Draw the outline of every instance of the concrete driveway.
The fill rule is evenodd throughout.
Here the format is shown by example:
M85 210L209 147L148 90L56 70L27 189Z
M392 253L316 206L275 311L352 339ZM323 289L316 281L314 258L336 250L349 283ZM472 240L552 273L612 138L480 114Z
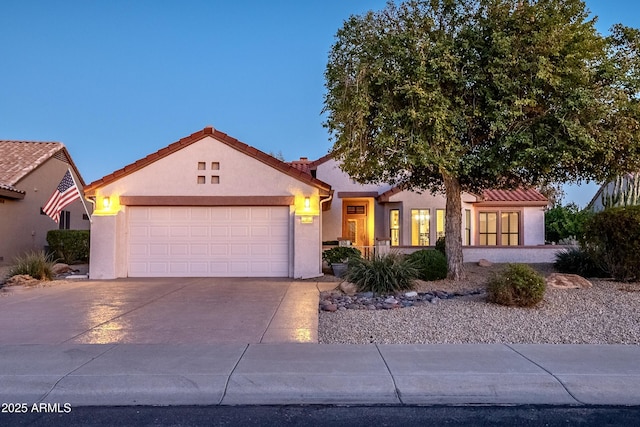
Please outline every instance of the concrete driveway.
M53 282L51 286L36 288L8 288L0 293L0 344L92 344L125 343L163 344L256 343L301 342L317 343L318 315L318 283L285 279L211 278L165 278L160 279L123 279L104 281Z

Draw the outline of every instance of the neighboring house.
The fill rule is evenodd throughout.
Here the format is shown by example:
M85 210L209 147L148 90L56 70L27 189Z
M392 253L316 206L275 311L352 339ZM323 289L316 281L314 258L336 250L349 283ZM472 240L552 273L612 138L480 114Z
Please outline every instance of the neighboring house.
M347 174L340 170L339 164L328 155L311 163L306 157L291 163L294 167L330 184L334 192L329 210L322 213L322 240L326 242L344 239L361 248L367 254L376 244L387 244L406 253L424 247L434 246L439 237L444 236L446 199L443 194L419 193L385 185L363 185L355 183ZM534 189L508 191L498 190L485 191L481 196L466 193L462 195L463 218L462 231L465 261L474 261L480 258L488 258L496 262L514 262L519 261L542 262L550 261L548 253L539 253L540 245L544 245L544 211L548 204L547 198Z
M640 205L640 174L636 173L632 173L618 177L606 184L601 186L586 208L596 212L601 211L608 207L616 207Z
M61 228L66 229L90 229L90 222L81 201L77 200L64 208L58 225L41 211L69 168L81 192L84 182L63 143L54 142L0 141L0 237L0 265L10 265L15 257L31 250L42 250L47 244L46 235L49 230Z
M95 279L109 279L119 277L193 277L197 276L314 277L321 275L321 206L331 195L331 187L318 179L210 127L207 127L86 186L84 194L96 204L93 216L90 265L90 278Z

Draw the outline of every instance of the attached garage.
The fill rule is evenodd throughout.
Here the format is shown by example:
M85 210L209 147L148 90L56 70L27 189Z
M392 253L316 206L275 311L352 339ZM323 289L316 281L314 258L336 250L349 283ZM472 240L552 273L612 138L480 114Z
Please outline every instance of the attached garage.
M305 278L316 277L322 274L320 217L324 201L330 201L332 192L329 185L294 167L208 126L86 186L85 194L95 205L92 221L89 276L93 279L111 279L121 277L282 277Z
M289 277L289 208L280 206L248 207L237 206L227 207L179 206L157 207L134 206L128 209L129 241L128 245L129 277Z

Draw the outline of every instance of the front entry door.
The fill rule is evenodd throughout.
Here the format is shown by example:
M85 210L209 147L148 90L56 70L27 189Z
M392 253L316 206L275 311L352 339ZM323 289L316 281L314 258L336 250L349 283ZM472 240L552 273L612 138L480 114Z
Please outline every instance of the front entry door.
M351 241L352 245L358 247L365 256L368 253L370 244L368 231L367 210L367 202L364 201L360 202L348 202L343 205L343 218L342 237Z

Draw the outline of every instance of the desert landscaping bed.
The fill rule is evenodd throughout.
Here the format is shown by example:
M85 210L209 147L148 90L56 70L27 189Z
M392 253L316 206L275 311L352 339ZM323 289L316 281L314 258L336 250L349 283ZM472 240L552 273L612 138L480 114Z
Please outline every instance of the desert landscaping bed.
M507 307L488 303L484 294L438 300L434 303L421 304L411 307L382 310L361 310L349 309L332 312L319 311L319 343L368 344L487 343L625 344L640 345L640 283L624 283L594 279L590 289L561 289L548 287L543 302L535 308L523 308ZM486 278L490 272L499 269L499 264L486 269L473 264L466 264L468 279L461 282L438 281L422 283L417 290L423 292L439 290L452 293L485 287ZM552 265L532 265L546 276L553 272Z

